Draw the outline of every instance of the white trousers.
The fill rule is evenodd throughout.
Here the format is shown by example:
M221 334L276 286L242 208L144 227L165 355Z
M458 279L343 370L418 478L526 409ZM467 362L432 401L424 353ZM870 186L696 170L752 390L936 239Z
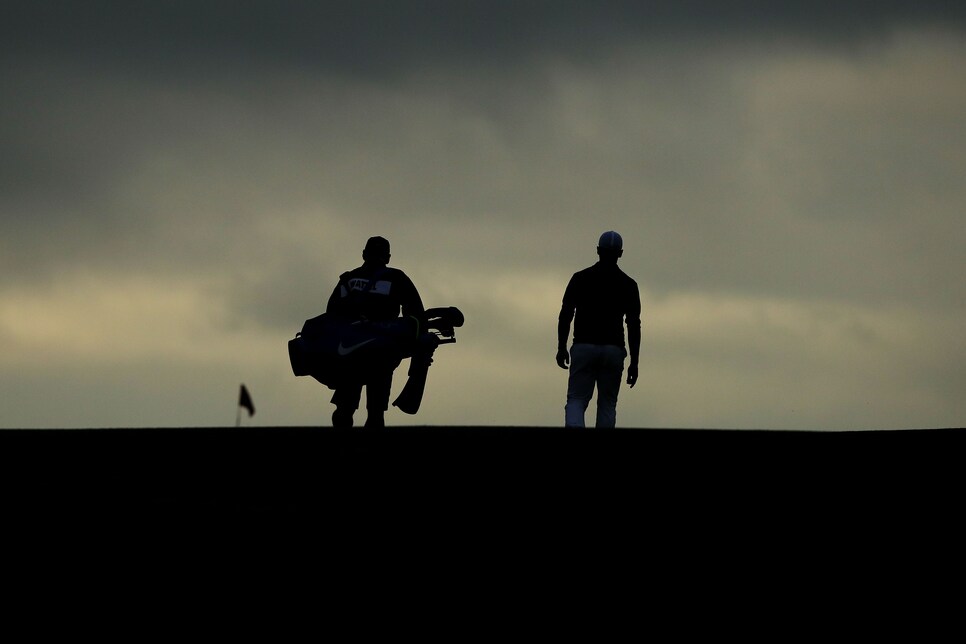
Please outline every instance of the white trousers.
M616 423L616 408L626 355L626 350L620 346L610 345L574 344L570 351L569 381L565 411L565 423L567 427L585 427L585 412L593 396L595 386L598 394L597 405L596 428L614 428Z

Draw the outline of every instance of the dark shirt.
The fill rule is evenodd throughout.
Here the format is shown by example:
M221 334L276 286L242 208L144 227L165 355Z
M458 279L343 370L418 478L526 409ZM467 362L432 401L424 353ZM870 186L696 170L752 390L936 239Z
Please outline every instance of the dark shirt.
M632 361L636 361L639 354L641 321L641 304L637 283L614 264L598 263L573 275L565 291L558 321L558 348L565 348L572 319L574 326L574 343L584 343L625 347L624 324L627 324L629 351Z
M339 281L328 301L326 312L351 318L378 321L392 320L400 316L400 310L403 316L420 315L424 310L422 302L416 287L407 275L401 270L380 265L364 265L340 275Z

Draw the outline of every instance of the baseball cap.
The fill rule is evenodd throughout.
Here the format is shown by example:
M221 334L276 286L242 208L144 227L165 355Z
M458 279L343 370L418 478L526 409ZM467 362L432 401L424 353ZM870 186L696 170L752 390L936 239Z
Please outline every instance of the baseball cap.
M621 235L614 231L609 231L602 234L599 240L598 248L602 250L622 250L622 239Z

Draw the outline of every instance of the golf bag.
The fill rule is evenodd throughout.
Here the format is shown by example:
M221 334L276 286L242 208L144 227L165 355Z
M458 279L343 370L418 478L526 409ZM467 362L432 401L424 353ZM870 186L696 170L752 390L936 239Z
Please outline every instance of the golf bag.
M306 320L301 331L288 343L289 359L295 376L310 376L333 390L347 383L364 381L366 374L374 370L393 370L406 358L410 359L408 378L403 390L392 404L407 414L415 414L419 409L433 355L438 345L455 343L455 329L465 322L462 314L456 307L440 307L426 310L420 317L413 316L386 321L355 320L326 313Z

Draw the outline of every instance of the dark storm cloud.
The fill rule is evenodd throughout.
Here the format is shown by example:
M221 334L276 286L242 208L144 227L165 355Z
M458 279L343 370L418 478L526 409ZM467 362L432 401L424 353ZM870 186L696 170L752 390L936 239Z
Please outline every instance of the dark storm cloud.
M873 35L898 23L941 23L962 28L966 14L963 3L937 0L917 2L880 0L847 2L791 0L783 2L697 0L646 2L619 0L583 2L488 0L453 2L446 0L247 1L201 0L193 2L113 1L65 1L7 3L0 29L0 50L5 54L79 55L134 64L140 63L271 60L349 71L383 73L432 60L503 63L529 53L564 52L576 56L590 56L622 42L655 35L702 36L738 32L796 36L835 42Z

